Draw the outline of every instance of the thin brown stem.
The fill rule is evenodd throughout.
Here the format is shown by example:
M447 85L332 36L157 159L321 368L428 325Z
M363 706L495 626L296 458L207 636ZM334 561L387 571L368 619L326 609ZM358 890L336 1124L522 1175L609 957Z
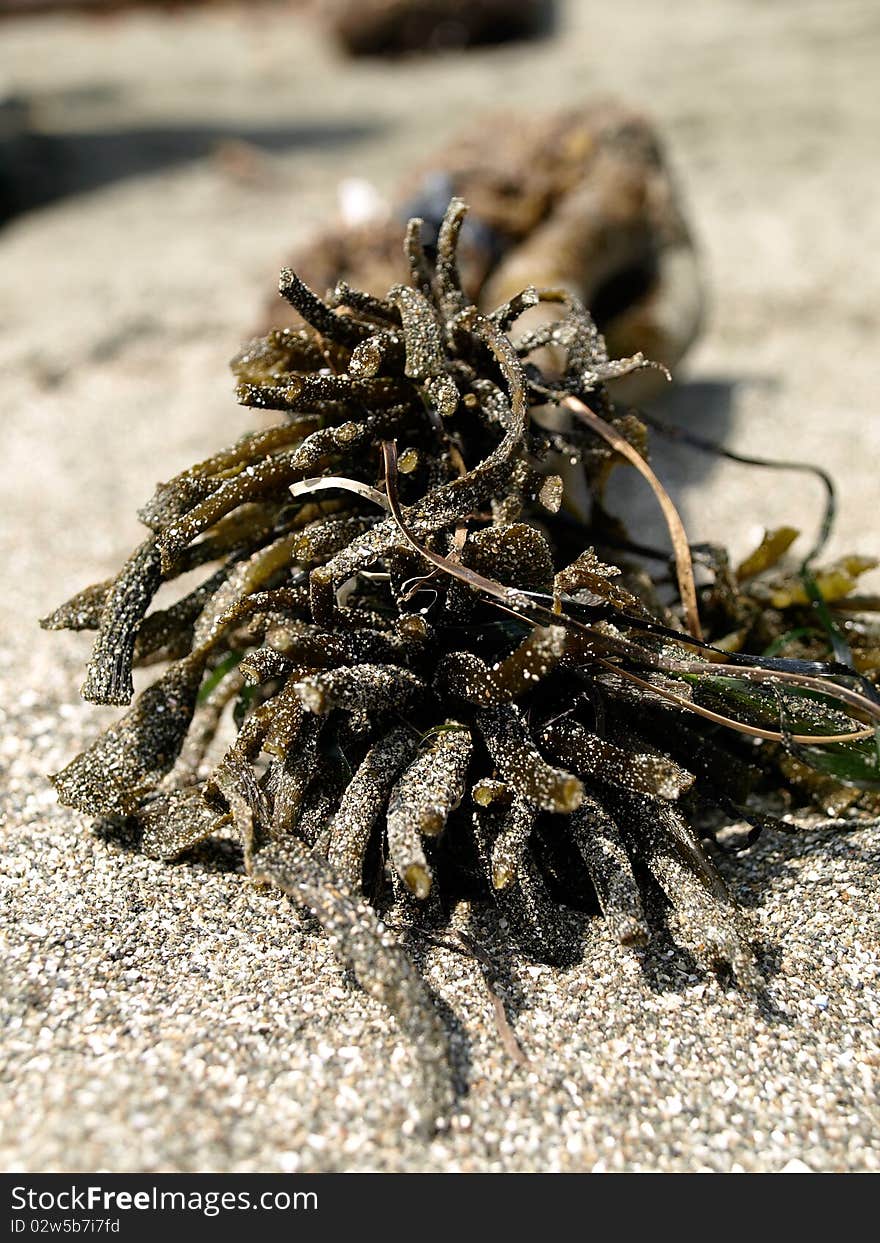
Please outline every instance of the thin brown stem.
M684 609L688 632L697 640L703 638L697 603L696 589L689 543L681 517L661 482L641 454L613 427L600 417L578 398L568 394L562 401L585 424L631 463L647 481L655 495L665 518L673 547L680 595Z

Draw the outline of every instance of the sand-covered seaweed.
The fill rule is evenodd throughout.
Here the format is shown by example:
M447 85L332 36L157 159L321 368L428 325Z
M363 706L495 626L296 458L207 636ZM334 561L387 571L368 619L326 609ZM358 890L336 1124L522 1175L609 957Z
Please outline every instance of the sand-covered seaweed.
M626 953L649 940L645 894L663 895L679 933L705 962L726 964L747 987L757 979L747 928L711 858L718 815L762 829L791 830L766 807L814 803L834 819L875 815L880 791L877 600L852 595L865 558L820 565L824 534L798 567L783 562L793 532L773 531L738 568L717 548L691 549L675 509L646 460L647 423L610 402L607 380L652 365L641 355L613 361L587 309L570 293L529 289L486 315L461 290L456 257L465 204L452 200L434 248L426 248L416 219L403 239L410 280L379 297L341 288L321 299L289 270L280 289L306 323L250 342L233 362L241 403L283 417L162 484L140 513L149 533L116 578L83 591L44 621L47 627L97 631L83 694L93 703L130 705L124 716L54 778L61 801L93 816L126 817L139 826L147 853L172 860L218 831L240 835L247 871L313 911L365 989L391 1008L420 1053L426 1118L446 1115L454 1097L444 1029L427 987L390 929L423 925L436 936L457 899L495 902L520 947L540 960L561 964L579 952L573 909L601 909ZM658 548L635 547L602 503L609 471L622 463L638 467L658 499ZM205 581L167 608L149 610L160 585L202 567ZM541 334L516 334L519 313L538 302L556 312ZM132 668L162 661L160 677L133 701Z

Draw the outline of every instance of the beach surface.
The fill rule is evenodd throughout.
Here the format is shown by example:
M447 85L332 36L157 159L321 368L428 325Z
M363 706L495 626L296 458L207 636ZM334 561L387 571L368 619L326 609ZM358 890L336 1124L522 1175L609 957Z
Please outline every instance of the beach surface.
M59 769L117 713L79 700L89 636L41 633L35 621L85 584L111 575L140 536L135 511L157 482L247 430L250 415L235 404L227 362L259 319L285 256L335 213L340 179L357 176L387 192L411 163L490 104L548 108L610 93L645 109L663 132L699 240L711 302L704 334L656 411L741 451L818 462L836 475L841 493L830 553L880 553L878 329L880 325L880 168L876 156L880 14L873 0L686 3L566 3L553 40L395 64L343 62L308 15L278 8L134 14L98 22L81 16L34 18L0 26L0 80L29 102L31 129L57 192L0 230L0 504L0 769L3 787L0 1168L27 1171L604 1170L859 1171L880 1169L880 832L868 830L763 837L746 856L719 861L751 924L766 987L751 998L697 963L666 934L642 954L614 946L600 919L584 918L584 960L566 971L529 963L515 951L494 913L458 908L453 920L492 953L520 1057L501 1036L479 964L442 946L413 947L449 1026L461 1093L446 1130L428 1137L417 1127L418 1070L392 1019L355 987L314 925L279 895L252 885L223 845L165 866L96 833L87 819L58 806L45 774ZM804 549L821 515L822 489L802 476L759 472L659 444L655 458L694 540L714 540L744 554L766 525L804 525ZM615 503L636 509L641 531L661 538L649 495L619 471Z

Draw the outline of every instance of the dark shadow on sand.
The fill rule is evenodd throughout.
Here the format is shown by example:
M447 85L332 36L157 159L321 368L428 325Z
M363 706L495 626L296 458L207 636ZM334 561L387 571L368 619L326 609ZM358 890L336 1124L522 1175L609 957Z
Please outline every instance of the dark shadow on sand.
M773 376L751 376L740 378L731 376L679 382L644 407L646 415L672 429L691 434L722 449L733 449L738 438L738 393L753 387L774 390L779 383ZM693 498L694 491L705 486L722 463L726 470L736 470L746 496L757 480L763 484L767 472L742 463L730 464L717 453L695 447L652 427L649 436L651 464L682 516L695 541L709 537L720 543L726 543L728 532L698 532ZM651 491L635 471L619 469L612 473L607 494L607 507L613 515L624 514L631 539L638 543L663 550L670 548L663 521Z
M677 383L655 401L645 404L646 412L667 424L684 428L720 445L726 445L731 437L735 421L735 393L738 383L733 377ZM642 478L632 469L617 469L611 476L607 494L607 507L613 515L626 515L626 525L630 536L635 542L665 550L669 545L656 500ZM651 430L649 443L652 466L678 509L685 511L688 493L703 482L717 464L717 458L666 438Z
M22 132L14 143L0 145L3 158L0 173L0 220L42 207L64 197L91 192L121 180L148 175L217 155L232 147L252 148L256 154L276 155L295 150L319 151L357 143L376 133L377 125L365 122L337 123L330 122L275 126L243 126L218 124L139 127L63 133Z

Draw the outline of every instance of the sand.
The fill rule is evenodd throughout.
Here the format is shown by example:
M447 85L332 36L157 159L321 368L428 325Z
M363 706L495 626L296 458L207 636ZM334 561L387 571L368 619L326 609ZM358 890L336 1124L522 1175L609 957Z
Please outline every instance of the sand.
M584 962L564 972L524 961L492 912L456 912L501 963L502 986L524 1062L503 1045L477 964L439 947L421 951L425 974L443 1004L463 1091L447 1131L427 1139L416 1127L413 1062L390 1017L355 989L318 932L281 897L253 888L223 846L167 867L96 835L85 818L58 807L46 778L115 714L78 701L88 637L40 633L33 621L86 582L108 576L139 535L133 511L156 481L235 436L248 422L233 400L226 362L256 319L286 252L333 211L339 177L354 174L387 187L425 145L444 139L486 100L544 106L614 92L646 108L662 127L695 222L712 296L710 322L661 411L739 449L821 461L843 484L833 551L880 551L876 342L880 296L877 136L880 17L872 0L639 4L567 4L555 41L398 65L343 65L305 16L274 11L31 19L0 28L0 79L29 98L50 182L74 191L12 221L0 232L2 551L0 754L4 781L1 1166L17 1170L868 1170L880 1167L880 953L876 831L763 838L748 856L720 863L752 922L767 990L752 1000L700 967L667 937L646 955L619 951L598 920L584 918ZM819 487L663 449L656 456L694 538L721 540L745 552L759 528L820 511ZM657 522L639 483L618 484L618 503L639 506L645 533Z

